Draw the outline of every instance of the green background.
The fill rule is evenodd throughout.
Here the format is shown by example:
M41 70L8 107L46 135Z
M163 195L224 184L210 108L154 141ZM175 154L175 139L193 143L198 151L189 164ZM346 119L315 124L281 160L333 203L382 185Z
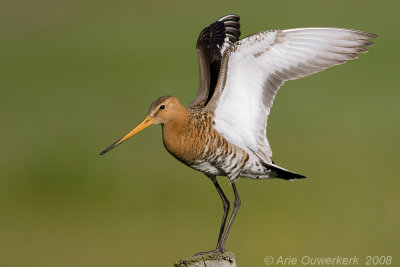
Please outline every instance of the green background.
M367 255L388 255L394 258L394 267L399 263L400 218L399 137L400 125L398 71L400 36L399 1L76 1L2 1L0 11L0 109L1 126L0 187L0 266L172 266L172 262L215 247L222 210L220 200L211 182L202 174L182 165L163 149L160 126L152 126L101 158L98 153L137 124L146 116L149 105L158 96L169 94L176 96L187 106L197 91L198 75L195 41L201 29L229 12L241 15L242 36L267 29L321 26L353 28L380 34L370 52L356 60L303 79L287 83L278 94L269 121L268 136L277 164L309 177L299 181L268 180L258 181L243 179L238 182L242 206L227 242L227 248L237 255L239 266L264 266L264 256L361 257L363 263ZM220 180L230 199L232 195L227 178Z

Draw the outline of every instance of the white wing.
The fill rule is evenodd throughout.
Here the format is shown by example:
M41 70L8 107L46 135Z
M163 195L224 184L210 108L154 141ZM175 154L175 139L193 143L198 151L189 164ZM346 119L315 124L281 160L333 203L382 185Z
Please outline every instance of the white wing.
M349 60L357 58L357 53L367 52L364 46L373 45L368 39L377 37L376 35L360 31L332 28L300 28L280 31L268 31L253 35L235 43L225 51L222 59L220 74L216 90L206 109L214 114L215 126L216 130L225 137L228 141L256 154L264 160L269 163L272 152L266 136L267 119L277 91L285 81L297 79L323 70L332 66L344 63Z

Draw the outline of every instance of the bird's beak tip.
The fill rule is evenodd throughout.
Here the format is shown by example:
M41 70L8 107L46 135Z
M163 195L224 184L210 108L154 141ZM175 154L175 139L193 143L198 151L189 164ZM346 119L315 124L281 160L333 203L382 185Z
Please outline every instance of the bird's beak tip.
M100 155L104 155L107 152L123 142L142 130L151 125L154 124L154 119L149 116L148 115L142 123L141 123L135 128L127 134L118 140L110 146L101 152L100 151Z

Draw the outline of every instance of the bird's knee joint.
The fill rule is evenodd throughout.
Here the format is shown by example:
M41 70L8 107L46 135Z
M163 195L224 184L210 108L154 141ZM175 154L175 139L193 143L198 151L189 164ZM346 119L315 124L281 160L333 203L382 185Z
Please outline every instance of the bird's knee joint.
M223 207L224 209L228 209L229 211L230 206L230 202L226 200L226 201L223 202Z
M236 199L234 203L235 208L236 207L240 207L241 203L241 200L240 199Z

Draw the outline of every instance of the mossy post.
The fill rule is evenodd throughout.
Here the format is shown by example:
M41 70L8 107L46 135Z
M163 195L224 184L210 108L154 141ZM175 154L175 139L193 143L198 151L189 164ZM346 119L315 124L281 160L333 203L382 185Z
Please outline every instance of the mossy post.
M195 256L185 259L179 261L174 264L174 267L236 267L236 257L233 253L229 252L225 252L223 253L211 253Z

